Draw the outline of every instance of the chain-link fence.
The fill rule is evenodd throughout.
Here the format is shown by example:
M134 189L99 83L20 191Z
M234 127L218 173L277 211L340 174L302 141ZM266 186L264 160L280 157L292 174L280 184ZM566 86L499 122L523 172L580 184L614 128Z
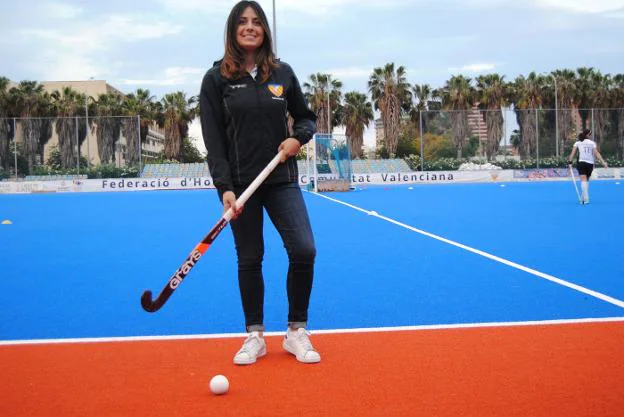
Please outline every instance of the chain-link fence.
M403 121L404 137L411 142L409 151L396 156L405 159L412 170L451 170L468 161L494 164L502 168L542 168L564 166L578 133L585 128L590 129L601 153L611 166L624 166L624 108L610 109L539 109L523 110L515 109L459 111L426 111ZM33 177L76 176L80 178L125 177L139 177L144 164L162 155L165 148L165 135L156 126L140 129L141 122L138 116L126 117L97 117L20 118L0 118L0 178L29 179ZM382 125L377 131L379 144L384 144Z
M131 117L89 117L25 118L0 118L0 176L20 179L38 176L53 176L58 175L96 178L106 176L138 176L145 160L161 152L164 147L164 135L151 130L141 141L140 120L138 116Z
M624 158L624 108L614 109L591 109L583 110L557 109L536 109L524 110L514 109L459 111L433 111L421 112L416 119L405 119L404 125L413 124L416 135L413 156L406 158L414 170L456 169L461 163L469 161L494 164L504 168L532 168L564 166L574 143L583 129L591 129L593 134L591 139L595 141L601 154L615 165L622 165Z

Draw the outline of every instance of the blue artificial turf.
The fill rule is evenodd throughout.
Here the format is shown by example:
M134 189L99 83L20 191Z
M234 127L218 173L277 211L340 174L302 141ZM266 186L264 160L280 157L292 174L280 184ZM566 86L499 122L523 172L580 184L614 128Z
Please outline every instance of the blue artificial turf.
M9 219L13 224L0 226L0 270L4 286L0 294L0 340L223 333L244 331L236 274L236 263L231 232L228 226L160 312L149 314L140 309L140 295L146 288L158 292L189 253L217 221L222 211L214 190L74 194L0 195L0 220ZM622 308L433 239L315 195L305 193L318 249L314 289L310 309L310 329L324 329L585 318L623 316ZM416 227L619 299L624 299L623 268L619 254L624 223L622 216L624 190L612 181L591 182L592 204L580 207L570 182L489 184L433 185L356 188L354 192L328 195ZM288 262L280 239L267 218L265 229L265 322L269 331L285 329L287 310L285 281Z

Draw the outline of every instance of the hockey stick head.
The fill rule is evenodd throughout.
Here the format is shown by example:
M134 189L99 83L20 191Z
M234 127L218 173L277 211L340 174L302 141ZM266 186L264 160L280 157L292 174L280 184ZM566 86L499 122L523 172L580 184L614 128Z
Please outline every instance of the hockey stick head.
M152 293L150 290L146 290L142 295L141 300L141 304L144 310L148 312L153 312L157 311L159 307L156 304L152 299Z
M206 251L228 223L232 214L231 207L220 219L205 237L194 249L184 262L170 278L166 285L154 301L152 298L152 292L148 290L144 291L141 298L141 304L144 310L151 313L160 309L165 303ZM249 186L245 190L237 200L238 204L243 205L246 201L274 169L280 162L284 154L283 150L278 153Z

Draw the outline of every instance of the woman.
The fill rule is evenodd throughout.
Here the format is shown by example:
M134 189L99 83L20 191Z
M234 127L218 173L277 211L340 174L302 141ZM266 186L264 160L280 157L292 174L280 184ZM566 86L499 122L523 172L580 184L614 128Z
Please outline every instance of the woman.
M306 330L316 249L309 219L298 181L298 171L295 157L301 146L311 139L316 129L314 113L309 110L297 78L289 65L275 59L272 47L272 39L266 15L256 1L241 1L234 6L227 20L224 57L207 72L202 83L200 98L202 131L208 153L207 162L224 209L234 208L235 212L231 223L238 260L238 280L248 336L234 358L234 363L241 365L251 364L266 354L263 318L264 289L262 263L264 251L263 234L263 208L282 237L289 259L287 291L289 305L288 326L282 346L302 363L318 363L321 355L313 348ZM250 198L243 207L236 209L236 199L279 151L284 151L282 162ZM293 133L289 135L287 113L294 119Z
M581 179L581 185L582 191L581 204L589 204L589 179L591 176L594 166L595 158L599 159L605 168L608 168L607 164L597 149L596 143L590 139L589 139L592 133L589 129L586 129L578 135L578 141L574 143L573 147L568 159L568 163L570 166L577 151L579 152L579 159L577 165L577 169Z

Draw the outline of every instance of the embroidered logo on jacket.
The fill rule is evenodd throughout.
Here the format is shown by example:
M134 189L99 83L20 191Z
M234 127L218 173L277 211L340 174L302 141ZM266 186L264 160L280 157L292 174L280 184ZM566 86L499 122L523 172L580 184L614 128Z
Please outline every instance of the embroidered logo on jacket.
M283 85L279 84L269 84L268 87L269 91L275 96L277 97L281 97L283 93Z

